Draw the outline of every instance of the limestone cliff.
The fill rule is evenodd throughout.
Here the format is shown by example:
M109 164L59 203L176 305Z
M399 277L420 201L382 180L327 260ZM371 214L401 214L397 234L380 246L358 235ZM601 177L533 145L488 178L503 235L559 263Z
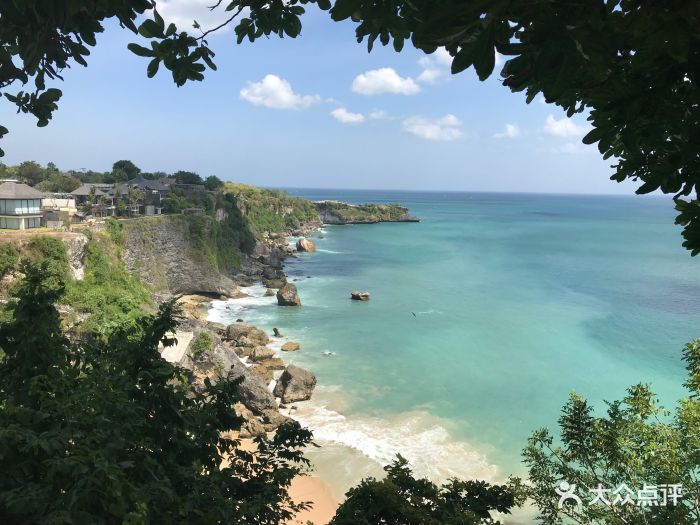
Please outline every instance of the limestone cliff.
M237 289L232 277L236 269L240 267L241 254L237 247L230 250L230 261L220 262L213 230L215 224L213 219L201 216L197 220L180 215L149 218L141 218L125 224L124 229L125 238L123 256L128 269L138 274L142 280L153 286L155 292L175 294L197 294L231 296ZM193 221L199 221L201 228L192 228Z

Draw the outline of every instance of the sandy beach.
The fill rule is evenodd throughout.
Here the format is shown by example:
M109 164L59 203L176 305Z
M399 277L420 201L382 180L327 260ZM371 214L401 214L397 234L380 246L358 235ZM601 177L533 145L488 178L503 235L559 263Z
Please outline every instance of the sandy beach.
M333 496L329 486L321 479L317 477L307 476L298 476L292 482L290 490L290 495L295 502L309 501L313 504L312 508L306 511L301 512L289 523L294 525L305 524L309 521L315 525L327 525L338 507L338 503Z

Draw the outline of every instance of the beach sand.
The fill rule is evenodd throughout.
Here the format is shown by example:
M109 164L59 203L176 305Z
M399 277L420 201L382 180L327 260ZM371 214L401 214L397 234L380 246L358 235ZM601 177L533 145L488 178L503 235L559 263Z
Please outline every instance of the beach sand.
M338 503L332 494L329 486L321 479L317 477L307 476L298 476L292 482L290 490L290 494L293 500L298 503L305 501L313 503L313 507L309 510L298 513L290 523L291 525L306 524L309 520L315 525L327 525L338 507Z

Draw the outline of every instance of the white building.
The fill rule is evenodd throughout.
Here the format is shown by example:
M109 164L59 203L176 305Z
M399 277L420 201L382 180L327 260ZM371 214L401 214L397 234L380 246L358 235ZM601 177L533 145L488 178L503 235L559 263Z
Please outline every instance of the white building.
M5 182L0 185L0 229L22 229L37 228L42 226L42 200L43 194L39 191L27 185L15 182Z

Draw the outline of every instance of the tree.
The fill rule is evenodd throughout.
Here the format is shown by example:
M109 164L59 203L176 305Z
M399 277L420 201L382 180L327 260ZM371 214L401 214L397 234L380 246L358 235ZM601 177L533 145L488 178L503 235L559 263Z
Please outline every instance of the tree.
M215 191L223 187L224 185L223 181L216 176L212 175L205 178L204 184L206 189L211 191Z
M141 169L137 167L134 163L129 160L121 160L114 163L112 168L112 172L118 172L120 171L126 173L127 180L131 180L137 176L141 173Z
M189 184L194 185L203 184L201 177L197 173L186 171L180 170L173 174L173 176L178 184Z
M426 479L415 479L407 465L407 461L399 455L391 465L385 467L386 477L380 481L373 478L365 479L357 486L350 489L346 495L346 499L340 506L330 524L335 525L389 524L404 525L480 525L495 524L490 515L492 511L508 514L511 508L520 502L520 484L515 484L511 487L499 485L492 486L484 482L452 480L440 487Z
M594 417L592 405L578 395L572 394L559 419L561 445L556 445L553 436L545 429L534 432L523 454L531 482L528 493L539 509L541 522L546 525L574 522L579 524L680 525L696 525L700 520L700 481L697 475L700 470L700 339L685 346L683 354L689 376L685 384L691 395L681 400L672 417L658 403L648 385L639 384L628 389L625 400L608 403L607 417ZM632 490L635 503L638 498L637 491L643 489L645 484L658 490L657 505L613 505L614 494L623 484ZM560 507L556 488L564 482L577 491L583 505L575 505L572 500ZM681 485L683 496L675 506L667 493L672 485ZM610 503L592 503L585 498L595 498L590 491L600 488L609 490L602 497Z
M223 372L216 384L208 380L201 391L188 383L184 371L162 360L158 351L159 342L170 346L179 315L175 302L164 303L156 315L143 315L136 324L116 328L106 340L96 339L76 345L62 332L60 316L54 305L62 297L65 286L62 276L53 272L48 263L24 263L20 269L25 276L10 307L11 321L0 325L0 348L7 354L0 364L0 495L0 522L5 523L234 523L267 524L283 522L302 506L291 502L286 489L305 463L301 448L310 442L310 434L295 423L283 425L272 440L258 439L255 459L224 433L239 428L240 422L231 405L239 400L238 381Z
M17 171L17 175L21 181L31 185L37 184L45 179L46 174L44 169L37 162L31 161L25 161L20 164Z

